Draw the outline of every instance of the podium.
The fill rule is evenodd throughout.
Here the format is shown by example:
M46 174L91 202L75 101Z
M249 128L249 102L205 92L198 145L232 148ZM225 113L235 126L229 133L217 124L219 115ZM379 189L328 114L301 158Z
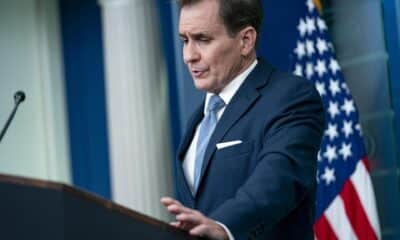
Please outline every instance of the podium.
M191 240L200 239L191 236L185 232L173 227L168 224L131 210L112 202L67 185L46 181L4 175L0 175L0 238L7 240L33 239L48 240L78 240L82 239L89 240L142 240L173 240Z

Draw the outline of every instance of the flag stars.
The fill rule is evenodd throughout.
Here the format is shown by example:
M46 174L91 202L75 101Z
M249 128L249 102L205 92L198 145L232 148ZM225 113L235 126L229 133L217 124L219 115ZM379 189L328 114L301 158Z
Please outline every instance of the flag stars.
M326 65L324 60L317 60L317 63L315 67L315 71L317 72L319 77L321 77L327 72Z
M341 84L342 89L344 89L347 94L350 94L350 91L347 84L344 82Z
M301 64L296 64L295 67L295 71L293 73L298 76L302 77L303 75L303 68Z
M325 167L323 175L322 174L321 179L323 179L324 180L326 185L329 185L336 180L335 173L335 172L334 168Z
M332 58L330 60L329 67L332 72L335 75L338 71L342 70L341 69L337 61L338 60L336 60Z
M306 78L310 80L314 73L314 68L312 63L310 62L309 61L306 65L306 69L305 70L306 74Z
M363 134L361 126L358 122L355 126L355 128L359 133L360 136L364 135Z
M306 4L309 12L311 13L314 9L315 8L314 4L312 0L307 0Z
M306 20L306 25L307 32L310 36L314 31L316 31L315 19L307 17Z
M352 134L353 134L353 123L352 121L348 121L344 120L343 123L342 131L345 135L346 139L347 138Z
M329 104L328 111L332 119L334 119L337 114L338 116L340 112L339 111L338 103L336 102L330 101Z
M330 80L329 89L333 97L335 97L335 95L341 92L341 90L339 86L339 81L337 80L330 79L332 80Z
M339 150L339 154L342 155L342 159L343 157L344 161L348 160L346 159L352 156L351 147L352 146L351 143L347 144L346 143L342 143L341 149Z
M346 99L345 98L344 103L341 107L341 111L342 109L346 114L348 117L352 112L356 112L355 111L354 101L351 99Z
M320 32L323 32L327 30L327 27L325 21L323 20L319 17L317 18L317 22L318 30L319 28Z
M310 58L315 52L314 43L312 40L307 39L306 42L306 48L307 54Z
M328 159L329 163L330 163L338 157L337 154L337 150L335 146L332 146L328 144L326 150L323 155L324 157Z
M328 43L328 47L333 53L335 50L332 43L330 42Z
M307 30L307 25L305 21L301 18L299 22L299 26L298 24L297 28L300 33L301 37L305 37L304 36Z
M306 50L305 45L304 43L298 41L297 44L297 45L294 51L296 54L297 55L298 59L302 59L306 54Z
M318 38L317 37L317 42L316 46L318 51L320 55L323 55L327 50L328 52L328 47L327 43L324 39Z
M337 125L336 124L332 124L330 123L329 122L328 127L325 131L325 136L326 134L329 138L331 142L332 141L337 137L338 137L339 133L338 135Z
M324 97L322 96L326 95L325 83L323 82L316 81L315 86L321 97Z
M319 149L317 156L317 160L318 162L322 162L323 159L321 155L321 151Z

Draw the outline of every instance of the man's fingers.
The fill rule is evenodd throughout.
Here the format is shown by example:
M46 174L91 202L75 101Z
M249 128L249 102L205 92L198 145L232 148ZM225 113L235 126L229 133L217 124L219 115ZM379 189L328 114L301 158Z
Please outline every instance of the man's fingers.
M167 209L170 213L176 215L183 212L190 213L188 212L192 211L191 209L187 208L184 206L178 201L172 198L168 197L163 197L162 199L161 197L161 202Z
M175 222L170 222L170 225L178 228L184 229L186 228L186 224L180 221L173 221Z
M179 221L188 223L192 225L198 225L204 222L205 219L204 218L201 214L199 214L196 212L193 211L189 213L181 213L176 216L176 219Z
M210 234L210 227L204 224L201 224L193 228L189 231L190 235L204 237L211 237Z
M184 213L193 214L194 212L194 210L186 207L182 205L176 205L174 204L169 206L166 208L180 213Z
M184 206L178 201L172 198L168 197L163 197L160 202L166 207L168 211L176 216L176 221L170 223L170 225L189 232L191 235L196 236L207 237L211 239L229 239L225 229L216 222L206 217L200 212L196 210L188 208Z
M190 234L194 236L198 236L216 240L222 240L229 239L229 237L224 229L215 222L206 222L208 223L201 224L197 226L192 228L189 232Z
M176 215L176 220L177 221L173 222L173 226L186 230L190 230L195 227L205 222L205 217L198 212L197 211L193 211L189 213L180 213Z
M212 229L212 225L207 224L208 220L203 214L198 211L188 208L184 206L178 201L172 198L168 197L162 197L161 202L167 209L169 213L176 215L176 221L170 223L172 226L188 231L193 235L198 236L213 236Z
M171 222L170 225L178 228L180 227L180 222L178 221L174 221L176 222Z
M166 207L172 204L183 205L180 202L170 197L162 197L160 201L161 201L162 204Z
M182 205L180 202L170 198L165 198L167 199L162 198L161 201L170 213L176 215L180 213L189 213L193 212L193 210Z
M185 222L177 221L173 221L175 222L171 222L170 225L177 228L187 231L188 231L194 227L192 224Z

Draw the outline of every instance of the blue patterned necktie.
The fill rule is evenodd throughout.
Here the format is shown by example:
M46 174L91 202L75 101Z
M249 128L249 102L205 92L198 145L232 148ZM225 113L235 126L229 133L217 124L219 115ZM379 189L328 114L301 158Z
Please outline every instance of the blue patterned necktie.
M201 123L197 142L196 155L195 159L194 182L194 193L196 192L199 184L202 167L204 159L205 152L208 145L209 140L212 134L217 123L217 114L218 110L219 110L225 106L225 102L217 95L212 95L208 103L207 107L206 114Z

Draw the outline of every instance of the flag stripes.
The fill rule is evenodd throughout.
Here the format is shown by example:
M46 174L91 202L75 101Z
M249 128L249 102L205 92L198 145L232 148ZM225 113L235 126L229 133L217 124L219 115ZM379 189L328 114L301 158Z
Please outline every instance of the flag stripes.
M375 203L374 198L374 194L370 177L365 164L369 161L365 158L358 163L356 170L349 180L345 184L341 193L332 203L325 213L315 224L316 239L321 240L346 239L360 239L373 240L380 239L379 223L377 220ZM358 196L371 196L362 198Z
M333 230L338 239L349 240L355 240L358 238L357 237L351 226L351 224L349 220L345 211L344 203L341 197L337 196L333 201L325 212L325 215ZM317 236L318 239L324 240L324 239Z
M351 180L358 195L363 197L359 198L362 206L366 214L366 216L370 223L372 228L378 239L381 239L380 232L380 227L378 219L379 219L377 213L375 198L375 194L373 189L373 185L369 174L368 167L368 160L369 159L365 158L357 164L356 170L352 176L351 175Z
M315 237L318 240L336 240L338 239L332 228L332 227L323 214L314 225Z
M359 196L352 183L352 181L347 181L344 186L343 190L340 195L344 202L345 211L353 229L359 239L367 239L376 240L377 238L375 233L373 230L362 205L360 201Z

